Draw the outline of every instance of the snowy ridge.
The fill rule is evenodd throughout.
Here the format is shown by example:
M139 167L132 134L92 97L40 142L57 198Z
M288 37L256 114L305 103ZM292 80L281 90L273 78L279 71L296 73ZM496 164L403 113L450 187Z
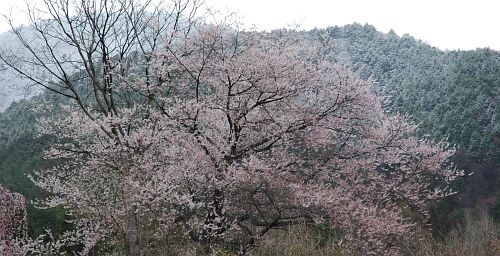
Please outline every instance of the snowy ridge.
M42 92L43 88L39 85L35 85L32 81L21 75L5 64L0 62L0 112L4 112L13 102L32 97ZM48 72L44 68L39 68L35 65L26 66L33 58L32 56L14 33L12 30L4 33L0 34L0 54L2 53L6 56L13 56L8 60L23 60L19 63L25 62L22 65L24 70L29 70L29 74L45 81L53 80ZM22 37L28 42L35 52L42 54L39 56L48 56L43 54L45 44L30 27L23 27L21 30ZM74 57L75 50L67 45L61 44L54 44L54 49L57 55L68 57ZM69 65L67 68L72 69Z
M11 69L4 65L0 65L0 112L4 111L15 101L31 97L39 93L41 89L30 85L29 80L23 79ZM20 42L12 32L11 31L0 34L0 46L4 49L20 53Z

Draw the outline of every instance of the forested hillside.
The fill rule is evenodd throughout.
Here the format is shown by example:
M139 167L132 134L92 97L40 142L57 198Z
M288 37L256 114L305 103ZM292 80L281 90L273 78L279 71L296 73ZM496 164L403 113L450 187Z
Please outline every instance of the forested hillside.
M443 51L415 39L407 34L401 37L391 32L385 34L377 31L373 26L355 24L342 27L332 27L325 31L336 40L334 49L341 60L346 58L358 68L358 72L362 77L375 79L382 94L389 97L388 109L410 115L420 126L422 132L438 139L447 138L449 142L464 148L470 152L487 154L491 157L497 156L498 143L494 138L500 134L500 88L500 52L488 49L478 49L474 51Z
M0 113L0 184L9 189L22 194L30 201L34 202L45 197L47 193L41 189L35 186L28 176L35 171L50 165L48 162L43 160L43 151L49 144L49 139L37 135L35 126L36 122L36 116L32 108L37 105L41 99L48 100L48 95L42 95L30 100L23 100L13 103L6 112ZM62 220L63 212L59 209L37 209L34 205L30 203L27 208L28 214L31 216L29 222L29 231L32 235L37 236L41 234L44 229L48 228L57 232L61 231L63 224Z
M444 233L450 230L457 223L445 219L462 215L464 208L476 208L490 213L500 223L500 198L500 187L500 52L488 49L479 49L472 51L443 51L415 39L409 35L399 36L392 32L384 33L369 25L352 24L344 26L291 34L306 38L319 38L329 43L328 48L331 53L329 61L348 65L363 79L375 80L373 90L384 98L383 107L387 113L407 115L412 122L417 125L417 135L423 140L437 142L449 142L449 148L458 147L453 159L457 165L465 170L467 175L451 184L460 193L433 205L431 222L441 224L436 228ZM43 160L43 151L55 141L49 136L40 136L35 129L37 114L32 110L39 107L42 101L57 105L62 101L53 94L47 93L14 103L4 112L0 114L0 184L31 199L44 198L48 193L34 186L27 176L35 171L48 168L60 160ZM61 208L42 210L29 206L28 211L30 231L33 236L41 234L46 225L57 234L69 228L62 223L63 215ZM398 168L397 164L386 166L377 162L378 168L388 175ZM130 116L143 115L147 110L128 106L131 110ZM271 230L271 224L266 221L267 214L263 214L259 224ZM124 108L131 99L124 96L117 105ZM215 86L206 91L196 92L196 97L206 97ZM186 127L190 125L189 116L184 120L176 120ZM87 138L96 135L88 131L79 131ZM256 162L238 159L235 153L235 162L240 161L250 165ZM246 220L247 216L237 216L241 211L232 209L237 217ZM188 79L174 72L173 79ZM158 148L153 157L162 156L162 150ZM133 143L141 144L142 140L138 134ZM416 206L411 213L420 217ZM187 206L182 206L178 212L188 211ZM181 198L190 204L194 205L190 198ZM254 236L250 236L248 243L253 245ZM171 110L163 105L163 114ZM266 179L266 186L276 185ZM231 250L236 242L229 240ZM150 101L163 100L151 96ZM96 103L91 101L88 106L95 107ZM180 88L178 93L190 89ZM257 205L255 215L261 211ZM361 251L367 248L352 247ZM160 140L170 140L167 135ZM153 223L149 228L163 223ZM316 177L307 177L308 182ZM216 125L209 124L207 130ZM254 200L265 200L256 196ZM296 224L292 220L286 225ZM203 178L196 181L203 184ZM353 92L360 88L352 87ZM253 62L245 60L246 65ZM195 219L191 214L186 217ZM336 234L328 233L332 238ZM245 234L239 234L241 240ZM193 105L186 105L187 110ZM358 129L355 124L351 129ZM294 152L302 150L297 147ZM166 101L173 104L178 102ZM207 118L207 122L214 121ZM105 185L102 190L107 191Z
M500 188L500 52L488 49L479 49L472 51L442 51L408 35L400 37L392 32L386 34L369 25L354 24L341 27L332 27L325 30L310 31L312 34L321 35L326 32L334 41L335 61L349 61L362 77L374 79L376 83L376 90L387 98L386 107L389 111L402 113L410 116L419 127L420 136L440 141L445 141L460 149L456 156L456 162L469 173L475 173L466 177L460 204L465 207L488 209L498 214L500 207L498 203L494 206L496 194ZM500 216L496 214L498 221Z

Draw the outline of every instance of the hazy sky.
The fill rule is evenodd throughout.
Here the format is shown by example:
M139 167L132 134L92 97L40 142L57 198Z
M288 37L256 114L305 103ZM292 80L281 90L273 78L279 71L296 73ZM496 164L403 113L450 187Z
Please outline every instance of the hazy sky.
M388 32L392 27L399 36L406 33L442 49L474 49L478 47L489 47L500 51L500 0L374 0L231 0L205 0L207 5L224 9L228 8L237 12L248 28L253 25L261 29L271 29L299 23L305 29L349 24L355 22L373 24L379 31ZM0 13L5 13L13 5L22 6L23 0L0 0ZM8 29L3 19L0 23L0 33Z

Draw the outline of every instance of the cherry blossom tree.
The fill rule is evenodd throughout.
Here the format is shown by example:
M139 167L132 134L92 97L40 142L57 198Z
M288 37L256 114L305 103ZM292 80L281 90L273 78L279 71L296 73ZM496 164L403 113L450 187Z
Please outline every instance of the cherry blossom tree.
M80 241L83 245L82 255L98 247L109 247L129 255L147 255L162 254L169 248L161 245L178 229L201 247L199 254L210 254L217 245L244 254L261 241L268 231L302 223L313 225L330 225L343 233L338 243L349 250L367 255L398 255L398 242L412 236L416 222L405 215L406 208L419 213L426 219L428 203L451 193L446 185L460 174L447 162L453 151L412 136L415 128L403 115L386 115L381 106L381 99L372 92L372 82L360 79L345 66L326 61L328 42L304 38L294 31L282 30L268 33L242 32L224 22L194 21L192 13L198 6L174 2L173 9L143 23L144 17L126 10L124 3L135 3L124 1L81 2L83 17L66 14L64 4L54 11L54 19L63 33L64 43L77 48L77 60L65 62L53 50L60 37L48 39L43 56L31 51L34 61L54 72L57 82L41 80L18 65L24 59L1 59L23 75L52 91L72 99L69 104L41 106L42 113L56 113L39 119L39 133L55 137L55 142L45 156L59 161L54 167L37 173L33 178L36 184L53 194L44 203L49 206L65 206L73 217L77 230L63 235L63 241ZM50 9L60 2L46 0ZM74 64L73 73L68 73L67 64ZM39 29L40 35L55 35Z
M342 243L351 250L371 254L399 254L398 243L406 237L410 237L415 223L404 215L404 208L410 208L426 217L428 203L449 193L445 186L459 174L446 161L454 152L413 137L414 127L402 116L387 116L381 106L381 99L372 93L372 83L358 78L344 66L335 65L324 60L322 44L301 42L298 35L287 30L270 33L239 33L224 25L200 25L182 40L171 42L155 53L151 72L158 83L151 87L145 78L130 74L113 74L115 91L134 91L136 99L133 105L120 105L115 115L106 115L97 111L91 112L93 120L76 105L62 106L63 116L40 120L41 132L58 136L59 141L46 156L51 158L66 159L66 163L38 174L37 184L53 193L54 197L47 201L48 205L66 205L78 218L79 226L86 230L87 240L93 242L127 236L140 244L163 239L177 226L186 231L193 241L202 245L202 253L210 253L214 246L222 245L244 254L270 230L300 223L331 225L343 231Z
M13 255L14 251L14 243L15 239L21 239L26 236L27 228L27 217L25 205L26 203L25 198L21 195L17 193L13 193L6 189L0 186L0 254L7 256Z

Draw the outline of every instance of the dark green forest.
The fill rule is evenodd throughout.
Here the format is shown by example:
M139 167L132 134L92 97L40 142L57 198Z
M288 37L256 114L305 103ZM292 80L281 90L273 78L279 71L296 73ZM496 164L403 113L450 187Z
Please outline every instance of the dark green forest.
M500 108L498 104L500 93L498 86L500 82L500 56L498 52L488 49L479 49L472 51L442 51L406 35L400 37L391 31L387 34L379 32L372 26L355 24L343 27L333 27L325 30L337 42L334 49L340 61L343 56L356 67L361 77L374 79L381 93L389 98L387 106L390 110L410 115L420 125L422 134L440 140L445 139L471 153L491 159L498 155L498 137L500 133L500 122L498 118Z
M438 141L446 141L452 146L457 148L455 159L457 166L465 170L466 175L461 184L455 184L460 193L446 202L455 206L444 206L456 210L466 208L476 208L490 212L496 221L500 221L499 179L500 165L500 52L489 49L478 49L471 51L442 51L408 35L398 36L392 31L386 34L380 32L370 25L353 24L341 27L331 27L324 30L311 31L319 35L325 32L334 40L333 54L339 62L347 60L357 71L362 78L375 80L376 90L387 98L386 107L388 111L401 113L410 116L414 123L418 124L420 136Z
M489 49L479 49L471 51L444 51L429 45L408 35L399 36L393 32L385 33L380 32L370 25L353 24L340 27L333 27L303 32L312 37L324 37L325 33L331 39L332 62L348 63L362 78L375 80L375 90L381 95L386 97L385 106L388 112L398 112L410 116L412 121L419 126L419 136L437 141L446 141L457 150L454 160L457 165L465 170L466 176L454 184L457 194L448 198L434 206L431 220L436 228L436 235L443 235L452 228L468 208L488 212L498 223L500 220L500 52ZM42 98L47 98L51 96L46 94L31 99L14 103L5 112L0 114L0 183L9 189L21 193L32 201L44 196L44 192L34 187L28 177L30 173L51 164L42 159L43 151L50 143L50 138L38 137L35 132L36 116L31 108ZM57 231L64 230L63 211L59 209L51 210L36 209L31 203L28 207L30 231L32 235L41 234L45 226Z

